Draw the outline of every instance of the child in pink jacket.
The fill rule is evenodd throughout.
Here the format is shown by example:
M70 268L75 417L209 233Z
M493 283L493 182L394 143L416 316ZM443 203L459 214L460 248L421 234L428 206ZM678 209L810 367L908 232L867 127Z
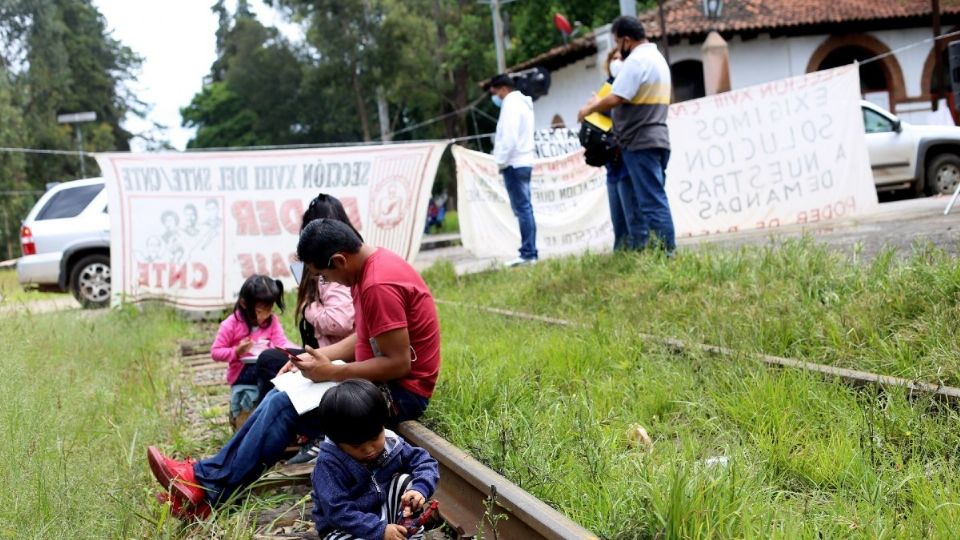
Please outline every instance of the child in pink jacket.
M247 416L254 408L258 400L256 364L258 356L267 349L277 347L284 348L296 346L286 338L278 317L273 314L274 305L284 310L283 287L281 282L262 275L252 275L242 286L233 313L222 322L215 340L211 348L211 356L216 361L227 362L226 382L231 385L231 419Z

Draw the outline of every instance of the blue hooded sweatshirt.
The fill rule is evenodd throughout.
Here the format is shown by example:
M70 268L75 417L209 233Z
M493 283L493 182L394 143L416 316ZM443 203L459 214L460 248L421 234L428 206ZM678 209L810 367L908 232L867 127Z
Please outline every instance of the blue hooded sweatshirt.
M424 449L410 445L392 431L385 429L385 441L384 454L377 460L375 468L370 468L350 457L328 438L321 445L316 465L311 477L314 508L313 515L317 530L321 537L334 530L340 530L359 538L377 540L382 539L389 520L381 519L381 510L386 498L390 482L396 474L407 473L412 477L406 490L414 490L428 498L432 496L439 478L437 462Z

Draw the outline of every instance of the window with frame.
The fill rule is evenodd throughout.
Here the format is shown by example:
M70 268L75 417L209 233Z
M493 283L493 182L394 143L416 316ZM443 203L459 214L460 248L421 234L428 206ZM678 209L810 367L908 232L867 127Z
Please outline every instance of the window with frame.
M64 189L54 194L37 215L36 220L44 220L70 218L78 216L105 187L102 183L93 185Z
M893 122L884 116L872 110L866 108L862 108L865 131L867 133L876 133L893 132Z

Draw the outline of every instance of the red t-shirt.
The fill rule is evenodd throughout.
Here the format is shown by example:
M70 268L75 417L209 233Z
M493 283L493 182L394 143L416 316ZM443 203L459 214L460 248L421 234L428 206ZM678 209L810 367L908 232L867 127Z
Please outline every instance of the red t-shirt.
M404 260L397 255L383 248L378 248L364 263L359 282L351 288L355 310L355 324L357 339L355 351L356 361L363 361L376 356L371 338L399 328L407 328L412 349L411 372L397 383L404 388L422 397L431 398L440 367L440 334L438 316L432 295L420 275Z

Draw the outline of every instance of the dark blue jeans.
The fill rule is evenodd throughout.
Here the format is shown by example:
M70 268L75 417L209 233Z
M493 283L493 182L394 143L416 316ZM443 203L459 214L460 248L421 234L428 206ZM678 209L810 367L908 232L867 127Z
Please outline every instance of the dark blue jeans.
M670 150L659 148L651 148L636 151L622 150L622 156L630 177L641 213L649 228L657 235L665 250L671 254L675 248L675 234L671 211L665 190L665 173L670 155ZM642 249L647 243L648 239L646 233L637 243Z
M539 258L536 246L536 226L531 201L531 184L532 167L506 167L502 173L510 201L512 210L518 220L521 238L521 246L519 252L520 257L527 260Z
M607 186L608 200L614 233L614 250L641 249L640 240L648 238L648 227L639 208L630 177L622 159L618 157L615 161L611 161L606 165L607 171Z
M253 483L269 468L279 461L285 450L297 434L315 437L322 433L316 409L301 416L297 413L286 393L274 389L269 392L245 423L215 456L198 461L194 467L197 481L207 492L207 502L217 504L226 500L235 492ZM389 422L390 428L403 420L413 420L419 418L425 410L429 400L406 390L393 382L389 386L397 413Z

